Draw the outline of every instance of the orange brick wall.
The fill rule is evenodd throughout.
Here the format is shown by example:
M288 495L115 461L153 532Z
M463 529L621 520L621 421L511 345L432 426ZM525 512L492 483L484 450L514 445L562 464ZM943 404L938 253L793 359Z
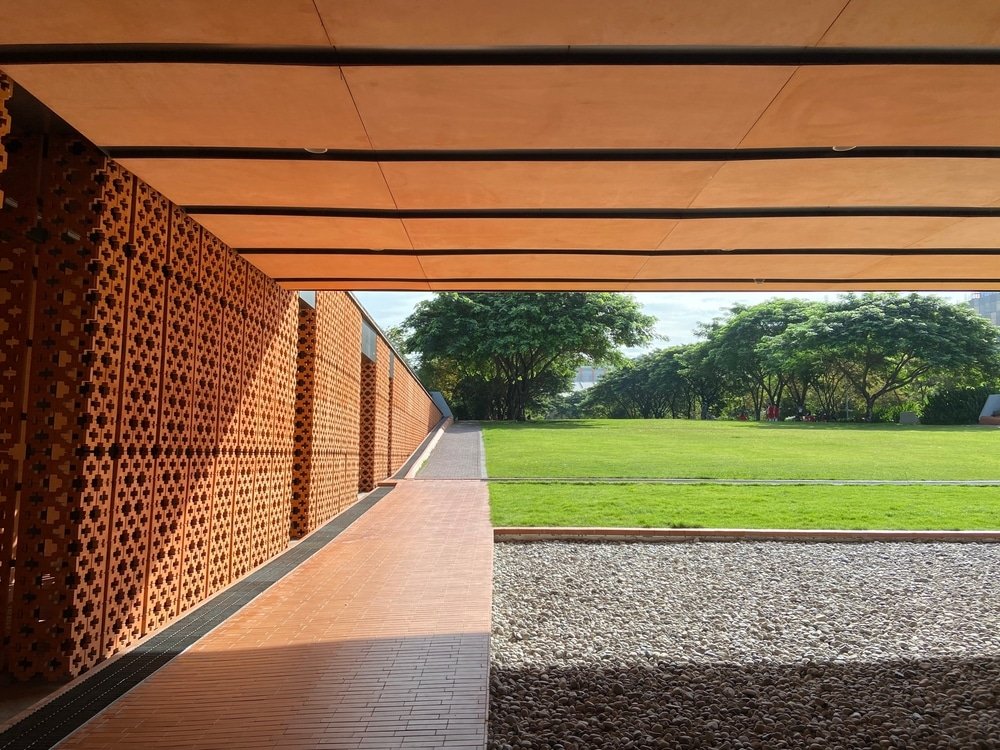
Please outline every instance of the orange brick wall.
M296 421L296 472L291 524L292 538L298 538L311 531L356 501L359 481L359 396L361 384L361 313L348 296L340 292L321 292L316 295L316 309L303 304L299 313L299 377L296 396L298 403Z
M359 461L359 491L369 491L389 475L389 347L380 336L376 342L376 362L364 359L361 366Z
M78 137L51 137L44 152L40 139L15 134L4 140L11 157L0 183L8 201L0 211L0 325L4 330L0 357L0 466L3 581L4 665L18 676L61 678L78 674L151 631L287 546L291 501L297 301L154 191Z
M302 537L356 501L359 484L369 488L399 467L440 417L425 392L399 361L390 382L391 349L379 337L376 363L363 369L361 351L362 312L349 294L318 292L315 309L305 307L162 196L78 136L19 133L16 124L0 144L0 316L0 593L3 668L22 678L75 676L158 628L285 548L290 536ZM0 137L8 130L9 82L0 74Z
M392 474L399 470L441 418L441 414L418 382L404 365L397 359L390 387L390 439L389 452L390 462L389 473Z

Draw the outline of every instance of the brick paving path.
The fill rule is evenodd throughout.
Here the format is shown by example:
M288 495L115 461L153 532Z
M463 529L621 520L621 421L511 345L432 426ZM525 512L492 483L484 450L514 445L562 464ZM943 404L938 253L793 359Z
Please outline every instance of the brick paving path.
M404 482L330 544L59 745L67 750L89 748L474 748L485 747L493 540L484 482Z
M417 479L486 479L485 458L482 441L482 430L479 422L462 422L450 425L435 447L427 461L417 474Z

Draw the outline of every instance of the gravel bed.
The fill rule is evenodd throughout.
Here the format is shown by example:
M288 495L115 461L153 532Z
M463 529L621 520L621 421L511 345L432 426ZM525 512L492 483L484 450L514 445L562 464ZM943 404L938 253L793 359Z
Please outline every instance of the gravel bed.
M490 748L563 748L569 750L588 748L823 748L1000 748L1000 546L973 544L817 544L761 543L669 544L505 543L495 545L493 628L491 659Z

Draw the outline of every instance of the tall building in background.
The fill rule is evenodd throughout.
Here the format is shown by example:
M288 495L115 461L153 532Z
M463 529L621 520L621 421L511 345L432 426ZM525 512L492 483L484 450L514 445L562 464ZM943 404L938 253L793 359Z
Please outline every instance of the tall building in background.
M977 313L989 319L996 325L1000 326L1000 292L978 292L972 294L969 304Z
M574 390L578 391L593 387L602 378L607 374L609 368L592 366L582 366L578 368L574 382Z

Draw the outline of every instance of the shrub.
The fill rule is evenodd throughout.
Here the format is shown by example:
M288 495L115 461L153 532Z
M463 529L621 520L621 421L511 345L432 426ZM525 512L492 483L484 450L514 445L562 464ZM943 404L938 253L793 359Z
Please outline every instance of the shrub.
M924 408L919 402L901 402L903 403L888 404L882 407L876 407L874 411L874 422L891 423L898 422L900 414L905 411L916 413L919 418Z
M981 410L989 394L997 392L997 386L980 386L976 387L953 388L936 391L928 399L923 414L923 424L976 424Z

